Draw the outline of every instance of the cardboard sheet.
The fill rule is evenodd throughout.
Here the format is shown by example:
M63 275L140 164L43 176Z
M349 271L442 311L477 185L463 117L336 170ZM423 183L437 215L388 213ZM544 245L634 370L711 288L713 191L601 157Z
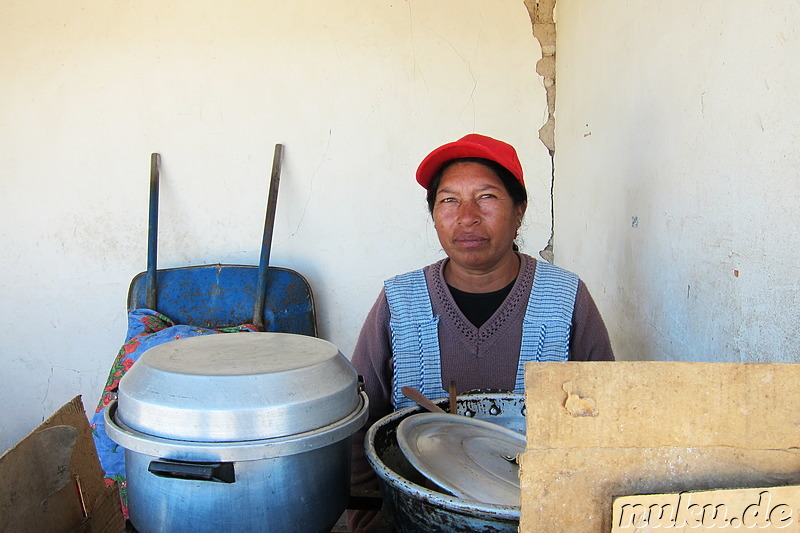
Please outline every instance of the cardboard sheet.
M31 433L0 457L0 533L52 532L118 533L125 529L120 506L117 486L106 487L86 415L80 397L76 397L60 409Z
M526 368L527 449L521 458L522 514L520 531L610 532L613 497L723 488L767 487L800 483L800 452L794 448L800 441L800 409L790 407L800 404L800 365L662 362L530 363Z

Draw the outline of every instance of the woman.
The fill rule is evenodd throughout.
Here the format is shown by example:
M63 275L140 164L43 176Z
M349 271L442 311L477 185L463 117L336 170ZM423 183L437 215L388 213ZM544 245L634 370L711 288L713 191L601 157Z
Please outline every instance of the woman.
M394 410L413 404L399 392L402 386L412 385L431 398L447 397L449 383L454 380L459 394L475 389L496 389L524 393L523 365L531 361L565 361L614 360L605 325L584 283L576 275L518 252L514 242L527 206L522 168L513 146L487 136L471 134L433 150L420 164L415 178L427 191L428 204L438 237L447 257L429 266L388 280L366 319L351 360L363 379L370 402L370 417L367 427ZM355 436L353 480L354 488L374 488L375 477L364 457L362 433ZM350 514L351 531L381 530L378 517L363 512Z

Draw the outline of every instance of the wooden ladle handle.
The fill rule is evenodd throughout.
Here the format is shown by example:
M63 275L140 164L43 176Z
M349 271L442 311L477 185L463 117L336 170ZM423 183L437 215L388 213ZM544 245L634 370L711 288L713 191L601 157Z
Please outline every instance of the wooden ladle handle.
M425 396L416 388L409 386L403 386L400 391L406 396L420 406L432 412L441 413L447 413L443 409Z

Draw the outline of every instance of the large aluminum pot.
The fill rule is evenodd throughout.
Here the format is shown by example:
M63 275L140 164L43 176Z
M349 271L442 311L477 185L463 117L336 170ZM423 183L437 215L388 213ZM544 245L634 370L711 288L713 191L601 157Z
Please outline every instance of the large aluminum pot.
M384 507L397 533L467 533L518 532L521 507L493 505L459 498L430 487L430 483L410 465L398 446L396 433L398 424L410 415L420 412L419 407L409 407L397 411L379 420L368 430L365 440L366 455L373 469L377 473L384 500ZM458 413L497 423L525 434L525 396L505 393L478 394L466 394L457 398ZM449 400L443 399L436 403L444 403Z
M329 531L347 507L350 479L350 438L367 420L368 402L365 392L359 390L357 371L332 344L317 338L283 333L239 333L192 337L159 345L147 351L120 381L118 399L105 412L108 437L125 448L130 520L139 532L320 532Z

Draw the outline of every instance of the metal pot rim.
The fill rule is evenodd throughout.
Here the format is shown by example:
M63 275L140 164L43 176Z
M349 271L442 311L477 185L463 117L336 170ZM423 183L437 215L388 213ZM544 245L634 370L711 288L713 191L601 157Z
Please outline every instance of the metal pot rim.
M356 409L342 419L321 428L286 436L255 440L215 442L209 441L185 441L165 438L142 433L122 423L116 415L117 401L112 401L105 410L104 414L106 431L110 439L128 450L156 457L201 461L245 461L287 456L310 451L338 442L350 436L363 427L368 415L369 402L365 391L359 391L360 401Z

